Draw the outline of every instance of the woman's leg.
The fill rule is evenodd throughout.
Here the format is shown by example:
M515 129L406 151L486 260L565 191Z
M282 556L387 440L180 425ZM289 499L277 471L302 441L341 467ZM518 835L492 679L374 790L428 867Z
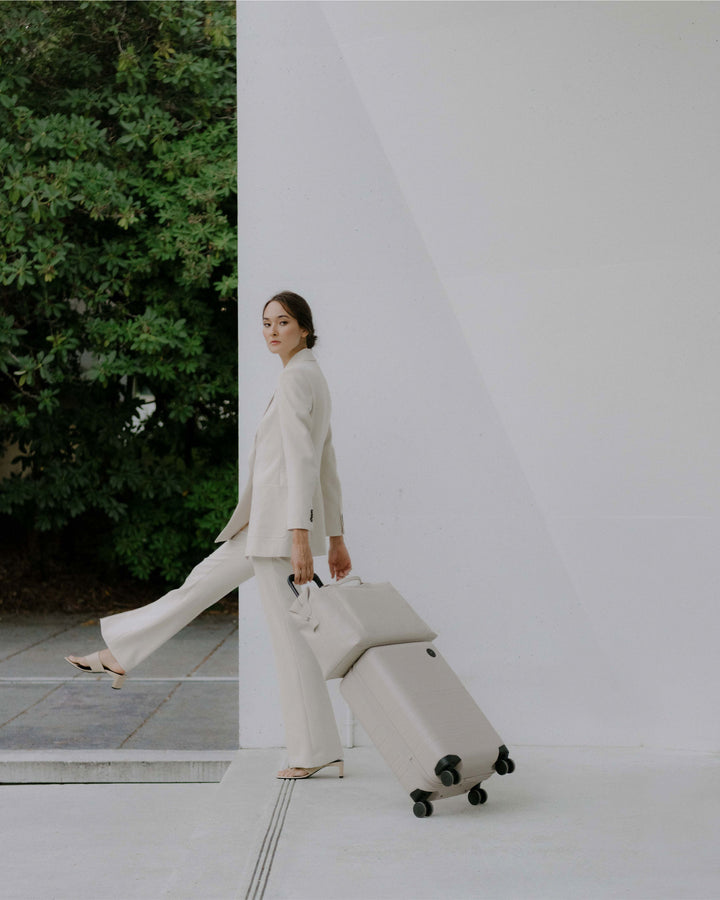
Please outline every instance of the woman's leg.
M183 585L146 606L100 619L102 635L108 648L127 673L202 612L255 573L251 561L245 557L246 531L242 531L232 539L221 544L217 550L197 565L188 576Z
M271 557L251 557L259 590L269 627L277 668L289 763L291 767L313 768L343 757L342 747L326 683L316 659L288 612L293 596L286 579L293 570L289 558Z

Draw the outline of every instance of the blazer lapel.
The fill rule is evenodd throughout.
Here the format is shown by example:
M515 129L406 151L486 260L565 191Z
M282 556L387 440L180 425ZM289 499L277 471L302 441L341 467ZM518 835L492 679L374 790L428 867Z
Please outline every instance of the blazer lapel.
M275 393L274 392L270 399L263 414L263 418L268 411L275 397Z
M315 362L317 361L311 350L307 348L303 348L288 361L288 366L292 365L294 361L298 359L306 361L311 361ZM269 400L262 417L263 419L268 411L276 395L276 391Z
M298 362L302 361L309 362L307 361L317 362L316 358L312 351L308 348L303 348L291 357L286 366L292 366L296 361Z

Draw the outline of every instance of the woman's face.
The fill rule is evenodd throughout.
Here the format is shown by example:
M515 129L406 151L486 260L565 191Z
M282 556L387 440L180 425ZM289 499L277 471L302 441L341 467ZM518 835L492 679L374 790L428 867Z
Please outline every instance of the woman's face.
M263 314L263 332L268 348L271 352L280 356L285 364L298 350L305 346L305 338L308 334L308 329L301 329L297 320L288 314L284 307L277 301L272 301L266 307Z

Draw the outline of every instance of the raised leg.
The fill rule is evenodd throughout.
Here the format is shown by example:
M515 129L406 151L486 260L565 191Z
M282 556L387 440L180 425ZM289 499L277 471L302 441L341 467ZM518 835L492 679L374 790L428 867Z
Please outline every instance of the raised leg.
M127 673L207 608L254 574L252 563L245 555L246 531L232 539L221 544L216 551L199 563L190 573L181 587L173 590L148 605L101 619L100 623L103 638L108 648Z

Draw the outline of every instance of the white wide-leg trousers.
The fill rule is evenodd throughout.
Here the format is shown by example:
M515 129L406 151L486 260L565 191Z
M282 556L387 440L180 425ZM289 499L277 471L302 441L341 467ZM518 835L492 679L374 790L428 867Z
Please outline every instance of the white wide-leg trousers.
M342 748L327 687L316 659L287 612L293 597L286 578L292 571L290 559L285 557L245 557L247 531L243 530L196 566L181 586L146 606L103 618L100 622L103 640L127 673L203 611L244 581L255 575L269 628L276 662L289 762L290 766L314 767L343 757Z

